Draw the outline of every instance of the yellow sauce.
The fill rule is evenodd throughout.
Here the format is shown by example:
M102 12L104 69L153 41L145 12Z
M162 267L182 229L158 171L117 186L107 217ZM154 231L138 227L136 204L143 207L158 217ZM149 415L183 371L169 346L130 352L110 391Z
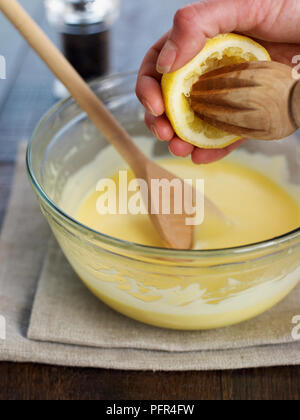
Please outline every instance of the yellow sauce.
M186 330L196 330L223 327L244 321L262 313L280 301L298 284L300 278L299 249L292 249L271 253L266 257L253 258L241 257L241 263L233 263L225 257L212 265L201 265L195 258L195 266L185 267L185 261L180 266L173 261L144 259L138 256L126 260L127 250L120 250L120 256L80 242L74 245L56 229L56 235L68 259L79 276L92 292L111 307L125 315L145 323L162 327ZM271 239L300 227L300 188L290 182L286 162L282 156L268 157L240 151L219 162L205 166L195 166L189 160L169 159L158 162L165 168L185 179L205 179L205 194L226 217L219 217L206 209L204 223L195 229L195 249L203 250L236 247ZM110 149L103 152L90 164L70 179L62 197L61 207L80 222L96 231L127 241L157 247L164 247L147 215L100 215L96 210L97 201L102 193L95 191L99 177L111 177L117 184L118 180L117 168L126 169L114 151ZM128 181L134 177L129 170ZM145 145L143 149L150 155ZM138 139L140 145L144 139Z
M222 161L209 165L199 167L189 161L169 159L158 163L166 169L184 179L203 179L205 184L205 194L227 218L220 217L206 209L204 223L195 229L195 249L213 249L228 248L251 244L267 240L284 234L297 228L300 224L300 208L298 203L284 188L268 177L261 173L238 162ZM149 246L160 247L164 245L147 215L117 214L100 215L97 210L97 201L103 192L94 191L84 200L75 218L85 225L99 232L127 241ZM119 198L119 176L117 174L111 178L117 184L117 195ZM128 182L134 178L132 172L128 171Z

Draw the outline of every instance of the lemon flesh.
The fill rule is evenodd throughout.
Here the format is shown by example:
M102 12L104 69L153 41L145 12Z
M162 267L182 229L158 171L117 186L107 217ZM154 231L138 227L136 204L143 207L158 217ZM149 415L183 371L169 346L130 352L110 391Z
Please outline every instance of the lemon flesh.
M270 56L266 49L256 42L249 38L244 36L233 34L224 34L208 40L205 46L199 54L191 61L179 70L175 72L163 75L162 80L162 90L165 103L166 113L178 137L195 146L208 149L216 149L226 147L241 138L225 132L214 127L200 119L190 107L189 98L193 85L197 82L200 76L215 69L233 64L254 61L271 61Z

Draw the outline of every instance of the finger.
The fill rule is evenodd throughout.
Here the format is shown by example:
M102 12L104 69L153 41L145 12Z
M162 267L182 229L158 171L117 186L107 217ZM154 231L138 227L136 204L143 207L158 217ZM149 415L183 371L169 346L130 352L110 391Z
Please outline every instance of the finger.
M194 151L195 147L191 144L187 143L175 136L170 142L169 148L171 153L176 156L182 157L186 157L188 156Z
M281 43L299 43L300 35L299 14L300 16L300 4L299 0L266 0L268 1L255 0L256 6L252 10L255 14L255 8L258 16L257 20L258 24L248 30L244 29L249 36L253 36L266 41ZM257 2L261 4L261 10L259 10Z
M149 76L142 76L139 81L136 91L136 94L142 104L146 110L148 112L154 116L157 117L165 113L165 107L161 91L160 83L153 78Z
M166 34L149 50L144 59L139 72L137 80L136 89L136 94L140 101L149 113L155 116L163 115L165 108L160 86L161 74L157 73L156 66L157 60L162 47L166 41L168 34Z
M263 41L259 40L258 42L266 48L270 55L273 61L281 62L282 63L291 66L293 66L299 62L294 62L294 58L300 55L300 50L299 45L295 44L284 44L266 41Z
M152 132L157 139L164 141L170 141L174 136L174 131L169 121L165 115L159 117L155 117L149 113L145 113L145 120L146 124L148 127Z
M240 146L248 140L246 139L242 139L225 148L221 149L205 149L195 148L195 149L192 154L192 159L195 164L206 164L214 162L219 160L225 157Z
M194 3L179 10L176 14L174 20L174 24L168 39L159 56L157 64L157 69L159 73L167 73L179 69L193 58L204 46L207 38L212 38L219 34L230 32L253 32L258 34L259 38L261 34L265 34L267 25L273 28L274 37L280 38L276 31L276 20L280 20L283 32L283 20L279 13L284 7L285 13L288 10L287 3L299 4L299 0L267 0L263 1L259 0L211 0L209 1ZM285 22L285 29L288 30L288 19ZM294 6L298 8L298 17L300 12L299 6Z

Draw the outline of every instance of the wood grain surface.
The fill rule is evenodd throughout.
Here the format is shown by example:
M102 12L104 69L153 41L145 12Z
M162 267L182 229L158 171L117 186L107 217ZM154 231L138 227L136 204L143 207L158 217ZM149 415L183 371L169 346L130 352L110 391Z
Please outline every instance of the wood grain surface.
M90 369L67 368L28 364L23 365L19 364L2 363L0 367L0 399L5 400L25 399L46 400L146 400L150 399L161 400L253 400L299 400L300 378L300 367L261 369L221 372L192 372L156 373L130 372Z
M124 400L128 399L137 400L154 399L239 400L251 399L300 400L300 367L286 367L237 371L213 372L152 373L115 371L96 369L86 369L55 367L31 364L0 363L0 400L70 400L92 400L97 399ZM36 56L25 45L19 37L0 15L0 54L5 55L7 62L7 81L0 80L0 229L2 224L11 184L16 150L19 142L30 137L36 124L44 112L55 103L52 93L53 77ZM152 0L125 0L123 5L121 18L114 30L112 38L112 71L124 71L137 69L146 49L172 24L172 16L177 8L190 2L181 0L165 0L154 6ZM26 7L48 33L55 39L53 32L46 24L42 0L21 0L22 4Z

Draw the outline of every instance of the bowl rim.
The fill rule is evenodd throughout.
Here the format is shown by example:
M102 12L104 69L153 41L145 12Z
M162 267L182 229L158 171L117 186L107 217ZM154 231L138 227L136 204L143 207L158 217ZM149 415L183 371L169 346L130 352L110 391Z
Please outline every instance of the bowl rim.
M26 167L29 179L34 189L43 202L47 204L54 213L76 229L81 231L82 233L92 235L95 240L118 249L128 250L139 253L148 254L148 256L164 258L181 258L196 259L200 257L205 258L210 258L236 256L240 256L263 251L274 251L274 247L287 243L300 237L300 227L277 237L247 245L226 248L203 250L177 250L166 248L153 247L119 239L99 232L81 223L66 213L52 201L38 181L34 171L32 163L33 145L35 139L44 125L52 116L69 103L69 105L74 104L76 100L69 96L59 101L46 112L38 122L28 143L26 155ZM119 79L124 79L130 77L137 76L137 71L121 72L98 78L88 84L94 90L99 89L99 85L103 84L106 81L113 81Z

